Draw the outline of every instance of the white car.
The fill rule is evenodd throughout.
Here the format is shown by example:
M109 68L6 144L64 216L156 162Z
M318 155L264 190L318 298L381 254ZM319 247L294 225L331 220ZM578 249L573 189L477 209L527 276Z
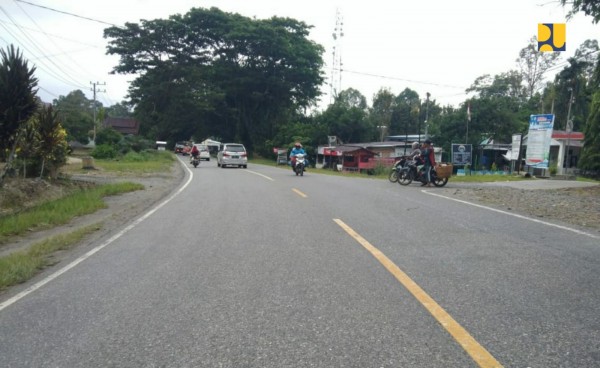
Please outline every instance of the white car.
M247 153L245 148L243 144L235 143L226 143L222 144L221 148L217 155L217 165L220 167L225 168L225 166L229 165L247 168Z
M202 160L210 161L210 154L208 149L206 145L200 144L194 144L194 146L196 146L200 154L199 155L199 159Z

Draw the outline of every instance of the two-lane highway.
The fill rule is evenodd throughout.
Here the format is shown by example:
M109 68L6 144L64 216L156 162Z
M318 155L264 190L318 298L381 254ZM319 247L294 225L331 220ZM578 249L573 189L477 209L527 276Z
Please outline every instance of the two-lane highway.
M290 170L250 164L248 169L218 168L212 160L191 171L179 193L111 240L97 245L102 248L64 271L34 290L0 308L0 354L3 366L16 367L393 367L540 367L565 366L592 367L600 364L599 281L600 240L591 236L431 195L417 186L401 187L386 181L319 175L310 169L304 177L296 177Z

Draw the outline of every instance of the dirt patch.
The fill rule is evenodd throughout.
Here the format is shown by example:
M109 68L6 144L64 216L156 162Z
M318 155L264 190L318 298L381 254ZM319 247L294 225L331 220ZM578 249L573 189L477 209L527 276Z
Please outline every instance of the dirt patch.
M42 231L32 231L24 235L12 237L7 241L0 245L0 256L4 256L18 250L26 249L35 243L56 235L73 232L77 229L94 224L100 224L98 231L88 237L84 242L90 242L124 226L128 222L140 215L178 188L186 174L177 160L168 172L138 175L113 175L97 170L91 170L74 174L68 174L68 179L54 181L13 179L8 180L0 191L0 216L9 214L43 202L61 197L81 187L96 185L100 183L123 182L128 181L142 184L146 189L104 198L107 207L92 214L78 217L65 225Z
M488 205L502 210L535 217L558 221L565 223L595 230L595 232L600 232L600 185L590 187L555 189L540 189L530 190L505 187L488 187L482 186L463 188L446 188L442 190L443 194L455 198Z

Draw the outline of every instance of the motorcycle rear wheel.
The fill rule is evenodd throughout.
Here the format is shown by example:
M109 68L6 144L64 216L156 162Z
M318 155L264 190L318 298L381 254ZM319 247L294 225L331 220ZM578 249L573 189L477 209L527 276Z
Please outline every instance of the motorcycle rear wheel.
M436 177L434 181L433 179L433 184L437 187L442 187L446 185L448 181L448 178L438 178Z

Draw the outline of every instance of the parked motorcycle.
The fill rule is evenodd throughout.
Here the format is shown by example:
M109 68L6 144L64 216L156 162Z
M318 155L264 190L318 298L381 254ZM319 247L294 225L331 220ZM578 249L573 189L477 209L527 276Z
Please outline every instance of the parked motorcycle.
M418 181L422 183L426 183L424 172L420 170L420 167L414 162L409 162L398 171L398 184L405 186L410 184L414 181ZM437 187L442 187L446 185L448 181L448 177L439 177L436 170L436 166L431 169L431 180L433 184Z
M305 170L305 155L303 154L298 154L295 156L295 160L293 160L294 170L296 176L300 175L302 177Z

